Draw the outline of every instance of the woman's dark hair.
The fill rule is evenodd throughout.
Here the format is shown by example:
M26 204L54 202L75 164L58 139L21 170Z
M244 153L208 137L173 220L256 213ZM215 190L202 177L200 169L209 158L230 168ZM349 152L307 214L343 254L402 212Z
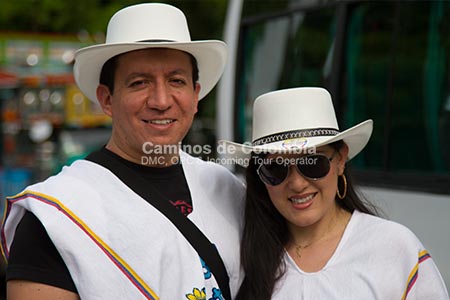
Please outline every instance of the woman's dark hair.
M114 82L115 74L117 67L117 63L118 57L124 54L120 54L111 58L105 62L103 66L100 74L99 83L107 86L111 94L114 92ZM199 72L197 60L195 58L192 54L185 52L189 57L192 67L192 75L193 85L195 89L195 85L199 78Z
M241 262L245 273L245 277L235 300L270 300L276 283L283 275L285 271L285 266L283 258L285 251L285 246L289 240L289 234L285 218L281 215L272 203L266 188L257 173L258 156L253 155L246 170L246 177L247 187L245 209L245 222L241 247ZM335 198L340 207L349 212L356 210L373 215L378 215L375 207L362 201L354 189L347 167L344 172L347 179L347 193L344 199ZM339 151L344 145L344 141L338 141L328 145ZM342 183L339 179L339 190L343 191Z

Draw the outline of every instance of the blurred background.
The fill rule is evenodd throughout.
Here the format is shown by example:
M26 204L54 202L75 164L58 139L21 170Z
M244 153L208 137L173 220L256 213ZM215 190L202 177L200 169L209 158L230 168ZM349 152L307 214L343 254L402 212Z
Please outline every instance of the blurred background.
M374 120L374 130L369 146L350 163L362 192L368 200L379 205L386 217L404 224L413 230L427 247L439 267L446 283L450 287L450 79L450 1L438 1L230 0L179 0L162 2L173 4L186 12L192 39L222 39L228 43L230 50L229 62L220 83L199 105L199 113L184 143L196 145L210 145L214 150L217 139L228 139L243 142L251 140L252 103L257 96L270 90L300 86L324 86L331 92L341 130L370 118ZM118 0L0 0L0 213L4 207L4 197L18 192L27 185L45 178L104 144L109 136L111 122L96 105L83 96L74 84L72 73L73 53L77 48L104 42L107 22L114 12L123 7L144 1ZM220 157L220 153L212 153L201 158ZM239 175L243 170L227 166Z

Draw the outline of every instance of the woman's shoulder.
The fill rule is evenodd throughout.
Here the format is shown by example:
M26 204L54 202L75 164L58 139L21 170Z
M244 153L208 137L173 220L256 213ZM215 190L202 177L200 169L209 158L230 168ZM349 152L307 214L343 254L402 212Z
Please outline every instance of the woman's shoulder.
M354 211L352 217L355 221L356 232L364 236L374 239L381 239L387 243L394 243L415 245L421 247L421 243L415 233L411 229L404 225L395 221L386 219L381 217L368 214L358 211Z

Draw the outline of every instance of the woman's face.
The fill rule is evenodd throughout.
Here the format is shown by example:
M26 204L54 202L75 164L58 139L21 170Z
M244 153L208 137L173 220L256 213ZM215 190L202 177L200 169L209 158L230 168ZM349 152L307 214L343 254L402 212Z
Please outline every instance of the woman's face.
M288 226L303 227L313 226L328 220L336 210L337 206L335 199L338 181L338 176L343 174L349 148L345 145L338 151L328 145L318 148L316 152L324 155L328 158L331 158L330 167L328 174L321 178L316 180L309 179L300 174L294 165L290 165L288 174L285 180L279 184L274 186L265 183L266 188L273 204L280 213L288 221ZM295 155L280 155L291 161L303 156ZM280 154L275 155L271 154L269 158L279 157Z

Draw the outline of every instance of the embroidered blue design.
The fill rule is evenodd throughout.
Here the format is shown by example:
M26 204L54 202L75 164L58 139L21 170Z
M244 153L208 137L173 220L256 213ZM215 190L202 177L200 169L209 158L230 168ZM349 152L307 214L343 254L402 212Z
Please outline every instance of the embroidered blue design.
M212 274L209 267L206 264L202 258L200 258L202 264L204 276L205 279L210 279L212 275Z
M208 299L209 300L224 300L220 289L216 288L213 288L212 291L212 298Z

